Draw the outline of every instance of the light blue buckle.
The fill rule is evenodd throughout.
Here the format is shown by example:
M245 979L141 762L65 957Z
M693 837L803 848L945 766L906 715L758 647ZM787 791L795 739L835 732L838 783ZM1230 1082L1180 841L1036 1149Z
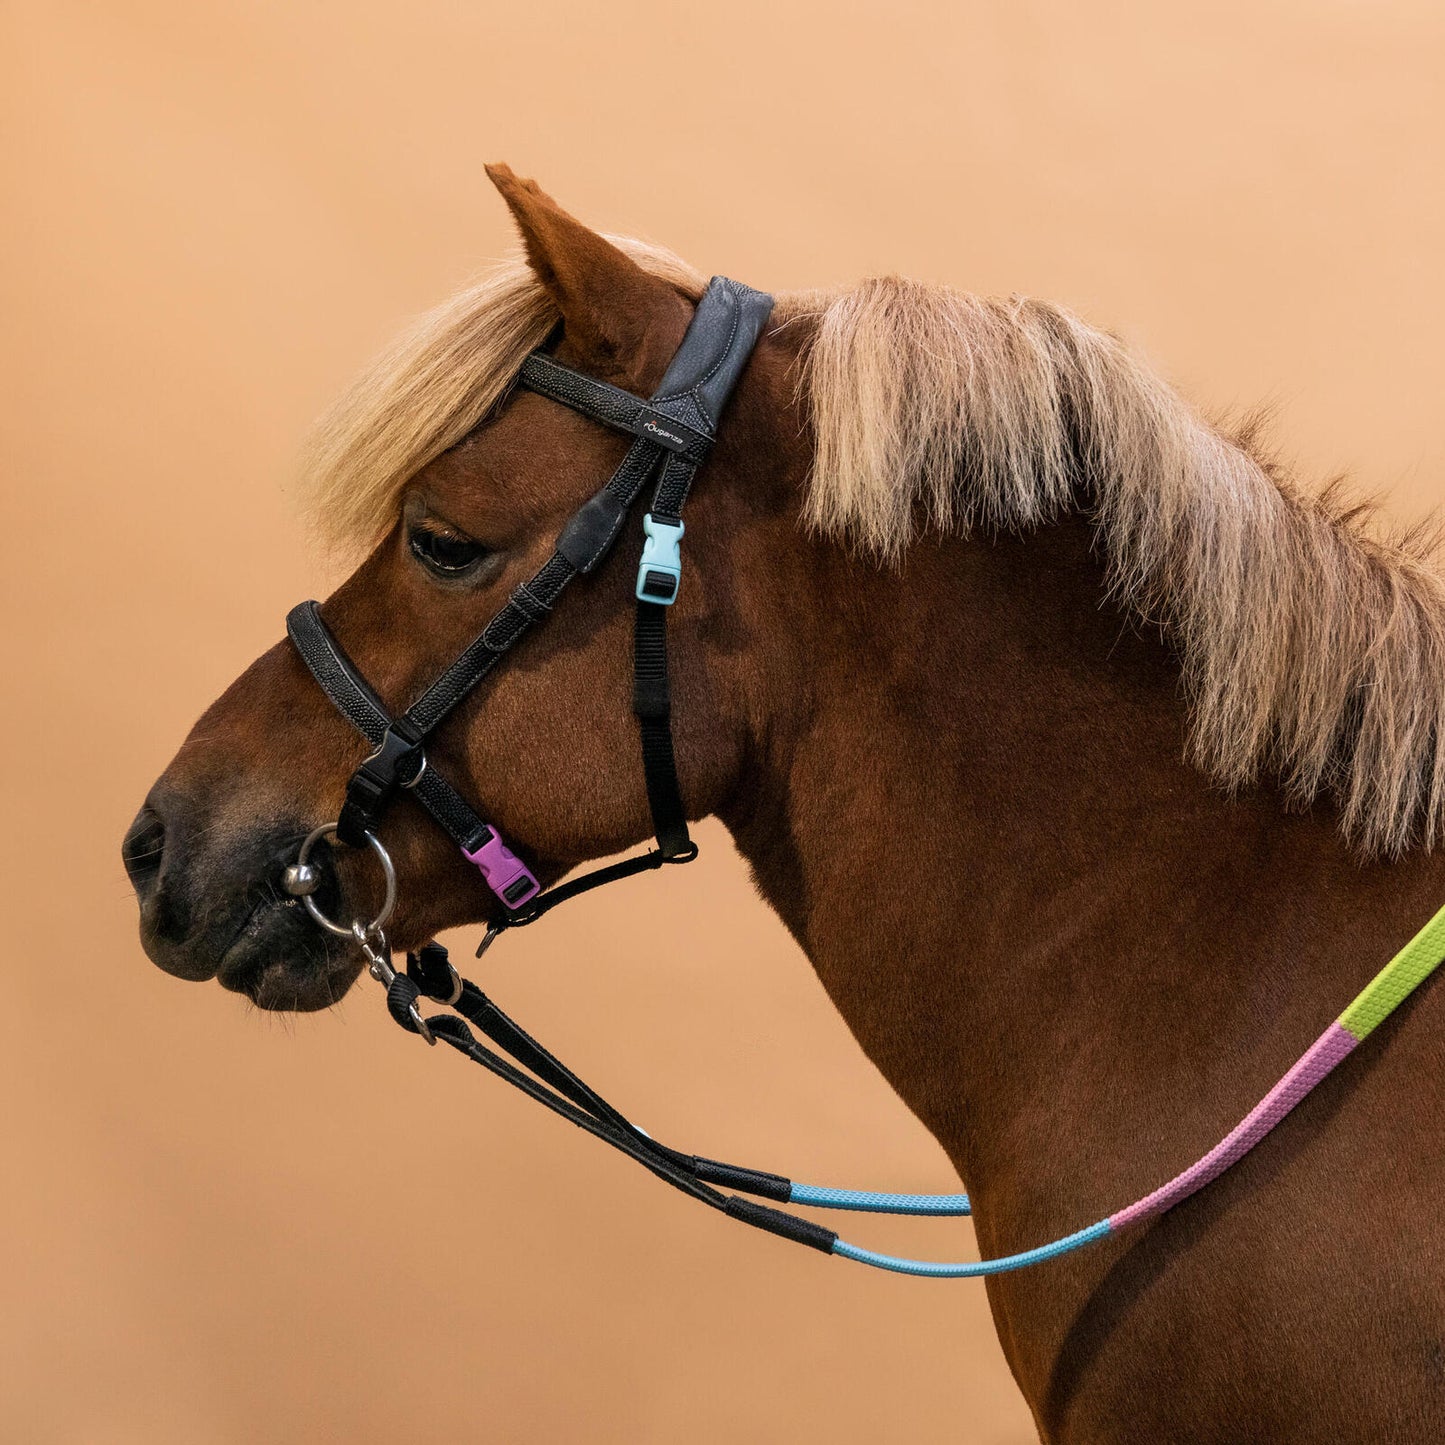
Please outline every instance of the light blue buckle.
M638 572L635 594L639 600L669 607L675 600L679 589L681 572L680 541L685 529L682 521L672 522L658 521L649 513L642 518L645 540Z

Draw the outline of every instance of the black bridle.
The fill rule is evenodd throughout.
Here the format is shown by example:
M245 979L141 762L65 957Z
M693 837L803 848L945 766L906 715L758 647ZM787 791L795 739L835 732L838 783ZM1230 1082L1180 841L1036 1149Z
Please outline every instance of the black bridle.
M735 281L717 276L710 282L656 393L646 400L562 365L543 351L525 358L517 383L634 439L612 477L564 524L548 562L515 590L474 641L403 713L393 716L323 622L316 601L301 603L286 618L289 636L320 688L375 749L351 775L339 819L312 832L284 885L326 929L355 940L375 977L386 985L389 1011L401 1026L434 1042L440 1039L563 1117L631 1157L674 1187L751 1225L829 1253L847 1249L830 1229L723 1189L733 1189L765 1199L892 1213L967 1214L967 1196L888 1195L796 1185L784 1176L735 1166L670 1149L640 1130L513 1021L471 982L460 978L441 945L433 943L408 956L405 974L394 971L381 929L395 900L395 873L376 831L388 807L408 792L481 871L507 913L489 927L477 956L506 928L532 922L569 897L647 870L696 858L674 763L665 621L681 585L682 513L695 478L715 439L719 418L768 320L774 300ZM617 539L635 501L655 478L636 584L633 705L656 847L543 892L531 870L427 759L426 743L445 720L534 626L547 620L569 582L598 568ZM387 899L374 922L344 927L323 915L313 896L320 879L308 856L322 838L374 851L386 872ZM452 1006L456 1014L421 1017L422 997Z
M342 843L361 847L399 793L408 790L484 875L514 922L529 922L581 888L541 895L535 877L463 797L427 763L425 745L433 733L535 625L547 620L569 582L596 569L613 547L631 508L651 478L656 478L636 587L633 706L640 730L643 768L657 848L643 857L588 876L599 884L668 862L687 862L696 856L678 786L672 739L665 620L680 587L682 515L693 481L715 438L717 422L772 310L772 298L724 277L712 279L654 397L645 400L564 366L542 351L524 360L517 383L634 438L613 476L564 524L548 562L514 591L473 642L402 714L393 717L323 623L316 602L300 603L287 618L288 633L315 679L336 707L376 748L349 780L335 832Z

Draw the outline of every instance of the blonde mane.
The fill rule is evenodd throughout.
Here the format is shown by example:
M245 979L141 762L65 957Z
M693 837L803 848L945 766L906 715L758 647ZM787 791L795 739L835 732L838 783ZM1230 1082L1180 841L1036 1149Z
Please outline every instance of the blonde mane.
M521 254L497 264L469 286L421 316L376 359L314 428L304 460L303 479L318 524L329 540L347 547L376 542L395 522L401 489L426 465L468 435L488 415L514 379L525 356L543 342L560 318L554 304ZM707 280L671 251L634 239L609 235L608 240L691 299L700 297Z
M811 329L799 382L817 446L804 512L807 524L885 563L897 562L920 530L1028 529L1081 505L1096 519L1114 588L1133 610L1167 629L1182 659L1196 764L1229 787L1273 773L1301 805L1326 792L1339 801L1343 831L1365 851L1392 854L1437 842L1445 809L1445 586L1419 533L1387 543L1368 534L1361 509L1343 506L1335 488L1314 496L1299 491L1258 455L1247 434L1231 436L1206 422L1118 342L1056 306L1028 299L987 299L891 277L835 294L780 297L776 321L806 320ZM319 511L333 537L371 541L394 523L399 491L421 467L461 439L483 419L558 316L528 268L516 259L422 318L349 392L318 427L308 466ZM704 279L669 251L614 237L633 258L694 298Z

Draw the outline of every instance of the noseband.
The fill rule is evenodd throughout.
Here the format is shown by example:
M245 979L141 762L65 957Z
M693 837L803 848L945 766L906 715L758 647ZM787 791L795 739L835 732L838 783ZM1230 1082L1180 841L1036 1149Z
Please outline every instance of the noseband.
M712 447L720 416L771 314L772 298L721 276L711 281L655 395L645 400L564 366L542 351L524 360L517 383L634 439L612 478L563 526L550 559L515 591L472 643L404 712L394 717L324 624L316 602L300 603L286 618L290 638L322 691L375 749L352 775L338 820L312 830L282 883L322 928L356 943L371 974L386 986L389 1011L401 1026L433 1043L439 1039L692 1197L750 1225L829 1253L895 1272L934 1277L980 1277L1038 1264L1164 1212L1204 1187L1252 1149L1445 959L1445 909L1435 916L1320 1037L1250 1114L1210 1152L1157 1190L1097 1223L1022 1253L962 1264L912 1260L861 1249L811 1221L772 1206L778 1202L890 1214L967 1215L968 1195L911 1195L824 1188L670 1149L633 1124L456 971L442 946L431 942L408 956L404 975L394 970L383 929L395 904L397 876L377 830L388 807L408 792L478 869L506 912L486 930L477 957L507 928L533 922L562 901L641 872L696 858L673 758L665 620L682 584L682 513L696 474ZM543 892L528 865L427 760L426 744L445 720L530 630L550 616L568 583L602 564L649 480L655 482L635 588L633 708L656 847ZM314 897L321 876L310 856L323 840L372 851L384 871L385 901L373 920L342 923L324 915ZM422 1017L422 997L450 1006L455 1013Z

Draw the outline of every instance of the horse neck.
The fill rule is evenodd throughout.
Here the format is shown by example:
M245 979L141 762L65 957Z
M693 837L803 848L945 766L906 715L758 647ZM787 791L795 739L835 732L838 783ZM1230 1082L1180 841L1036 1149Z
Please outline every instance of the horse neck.
M1419 857L1390 866L1362 863L1342 842L1329 806L1291 813L1267 786L1230 798L1187 762L1187 722L1177 662L1162 639L1112 606L1089 524L1077 517L1026 536L918 543L897 575L848 561L835 550L799 539L779 577L787 598L771 597L770 651L745 786L722 813L767 897L788 924L865 1051L943 1145L980 1204L986 1247L1008 1247L1088 1222L1144 1193L1186 1163L1181 1138L1218 1137L1250 1106L1445 897L1441 863ZM780 642L777 615L793 619Z

